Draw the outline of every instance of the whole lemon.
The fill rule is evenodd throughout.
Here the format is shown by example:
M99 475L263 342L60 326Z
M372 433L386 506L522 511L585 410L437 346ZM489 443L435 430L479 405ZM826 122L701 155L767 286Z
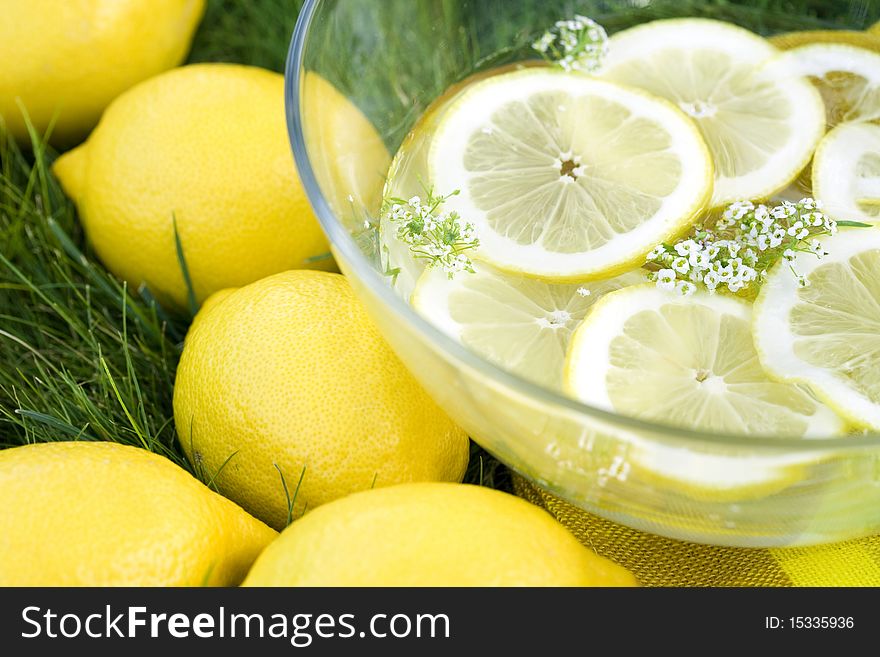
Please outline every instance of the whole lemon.
M261 550L276 536L275 532L220 495L216 494L168 459L141 449L113 443L59 442L27 445L0 451L0 586L131 586L238 585Z
M197 302L221 289L241 286L278 272L299 268L333 268L328 245L299 182L288 140L284 117L283 76L257 68L225 64L202 64L175 69L134 87L113 102L86 143L58 159L53 170L77 205L81 219L95 251L109 269L134 286L144 283L161 302L180 307L187 305L188 291L175 237L175 223ZM359 111L351 104L339 108L348 112L352 132L378 135ZM336 103L348 103L340 95Z
M388 151L374 128L334 86L314 72L305 72L301 92L303 132L306 148L324 199L339 216L350 216L353 209L373 216L381 209L382 193L390 164Z
M209 302L189 331L178 370L174 393L174 415L180 442L189 459L215 476L219 491L273 527L284 528L289 518L356 491L410 481L460 481L466 467L469 449L468 436L441 411L388 347L342 275L320 272L292 271L270 277ZM296 502L291 511L287 497Z
M564 527L541 509L506 493L478 486L435 483L401 485L359 493L326 505L294 523L259 556L243 585L250 586L636 586L633 574L582 546Z
M52 134L55 143L69 143L80 140L94 127L106 106L121 93L139 82L178 65L186 56L194 33L204 11L205 0L21 0L0 0L0 59L3 63L3 73L0 77L0 112L13 136L23 142L27 141L25 122L18 103L22 103L37 132L43 133L57 115Z

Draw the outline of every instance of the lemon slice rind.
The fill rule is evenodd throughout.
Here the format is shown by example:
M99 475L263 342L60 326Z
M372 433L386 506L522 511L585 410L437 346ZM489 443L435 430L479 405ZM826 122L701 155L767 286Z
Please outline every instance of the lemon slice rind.
M839 221L846 220L877 224L880 220L880 212L871 215L861 205L867 202L880 209L880 126L867 123L844 123L832 130L821 143L814 158L812 178L815 197L823 202L825 213ZM871 155L876 161L876 177L859 176L860 165Z
M780 52L763 38L740 27L709 19L670 19L643 24L614 35L609 42L609 54L601 77L615 81L641 86L677 104L695 120L713 150L716 166L716 177L712 206L720 207L739 200L768 198L789 186L808 164L825 128L824 104L816 89L800 76L779 75L768 65ZM738 175L726 174L721 162L729 163L735 155L729 145L734 138L750 159L763 158L760 166L750 164L747 171ZM769 147L759 139L753 139L753 131L739 127L748 123L746 116L774 139L784 134L784 145ZM768 106L759 113L749 115L760 102ZM783 120L778 117L780 106L788 113ZM664 50L671 58L667 65L663 60ZM712 65L713 52L718 60L717 65ZM677 84L674 78L680 74L682 78Z
M858 102L863 103L869 97L874 101L859 108L849 110L842 116L837 116L837 110L833 107L829 107L828 124L832 126L845 121L871 121L880 119L880 53L857 46L839 43L817 43L798 47L784 52L767 66L777 78L802 76L807 78L826 79L830 74L841 73L848 73L865 80L869 93L862 91L859 95ZM840 86L841 81L833 81L834 86Z
M789 50L807 45L822 44L843 44L880 52L880 39L876 34L854 30L813 30L811 31L800 31L783 33L772 36L767 40L774 46L782 50Z

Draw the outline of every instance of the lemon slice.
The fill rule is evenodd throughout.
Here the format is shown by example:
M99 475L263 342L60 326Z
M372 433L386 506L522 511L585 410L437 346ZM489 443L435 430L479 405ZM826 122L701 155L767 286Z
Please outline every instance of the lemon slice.
M771 44L782 50L789 50L802 46L821 43L844 44L863 48L880 53L880 38L875 34L852 30L816 30L814 31L799 31L774 35L768 39Z
M556 389L560 389L562 368L570 336L595 302L609 292L646 281L646 272L632 272L610 279L581 284L554 284L513 274L506 274L487 265L477 265L474 274L460 274L451 279L441 271L429 269L421 276L412 298L412 305L432 323L476 353L506 369L535 382Z
M480 245L473 257L507 271L559 282L606 278L643 264L645 255L658 243L675 238L688 228L711 195L713 175L711 157L698 131L678 109L645 93L585 76L541 67L501 74L472 85L448 108L434 136L428 157L431 182L437 190L460 190L460 194L448 200L445 209L455 210L475 226Z
M713 154L716 172L713 206L719 206L745 199L768 198L791 183L807 165L824 131L824 113L821 99L814 89L799 76L769 75L764 67L779 51L759 36L730 24L704 19L673 19L653 22L620 32L611 38L603 78L641 88L672 101L690 116L700 128Z
M867 123L846 123L833 129L821 143L814 159L812 176L815 196L823 202L828 215L838 220L846 220L880 224L880 126Z
M880 54L863 48L842 44L815 44L799 47L785 52L769 67L778 76L804 76L810 79L821 93L826 109L826 118L828 126L832 127L847 121L871 121L880 119Z
M852 228L820 241L829 255L821 260L808 253L799 254L792 264L811 284L802 289L786 264L777 265L763 286L755 306L754 327L758 352L766 370L781 380L806 383L824 401L857 426L880 430L880 230L873 228Z
M700 293L685 297L663 291L653 285L640 285L613 292L599 301L574 335L566 361L564 379L565 391L586 403L632 417L713 432L767 435L786 437L827 436L841 432L844 426L834 413L798 386L771 381L759 362L751 334L751 312L748 304L736 298Z

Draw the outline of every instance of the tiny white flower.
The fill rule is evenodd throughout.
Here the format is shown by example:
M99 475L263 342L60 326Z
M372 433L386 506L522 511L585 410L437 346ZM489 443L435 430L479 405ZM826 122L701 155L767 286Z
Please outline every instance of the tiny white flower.
M725 283L730 281L735 275L734 270L732 266L728 264L728 265L719 267L716 273L720 282Z
M824 249L822 243L818 240L815 239L811 241L810 248L813 253L821 259L825 257L830 254Z
M545 31L541 37L532 44L532 47L537 51L541 53L546 53L555 40L555 35L549 31Z
M670 291L674 290L676 282L676 272L671 269L663 269L658 272L656 277L657 283L657 287L663 290Z
M655 261L659 259L666 253L666 248L662 245L658 245L648 254L647 259L649 261Z
M788 212L787 208L784 204L771 209L771 215L776 219L784 219L791 215Z
M693 253L689 259L690 264L695 267L700 269L704 269L708 268L711 262L711 259L708 253L704 251L700 251L702 252Z
M690 264L687 258L681 256L673 260L672 267L677 273L682 274L687 274L690 269Z
M717 274L711 271L708 271L703 278L703 282L710 291L715 291L720 281Z
M608 50L608 35L604 28L585 16L572 19L556 21L553 28L545 32L542 36L532 43L532 48L538 52L546 59L553 61L567 72L574 70L593 73L600 69Z
M701 247L694 239L688 239L675 245L675 251L680 256L688 256L691 254L699 252Z

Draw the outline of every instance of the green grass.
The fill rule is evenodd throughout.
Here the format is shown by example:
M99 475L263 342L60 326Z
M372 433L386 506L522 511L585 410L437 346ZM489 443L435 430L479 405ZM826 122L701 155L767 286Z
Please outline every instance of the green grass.
M140 446L184 462L175 444L170 398L179 346L185 331L185 319L168 317L145 291L130 290L106 272L89 254L83 252L85 241L71 205L48 170L49 153L39 147L27 158L9 140L0 143L0 231L3 241L0 257L0 447L30 442L73 439L110 440Z
M166 315L145 290L130 289L107 273L89 250L71 203L66 199L48 169L55 155L37 139L32 153L22 153L10 140L0 137L0 448L55 439L108 440L139 446L165 455L191 471L177 444L171 402L175 369L189 317ZM464 30L458 28L460 7L448 0L414 0L407 5L412 17L381 14L371 19L393 22L395 39L378 44L358 35L338 33L335 38L340 52L347 48L353 56L375 58L376 79L354 81L344 65L327 66L329 77L344 89L358 82L374 89L362 104L367 114L378 120L378 106L398 89L417 90L426 101L442 90L440 79L426 79L405 62L427 56L452 66L458 49L472 46L475 32L486 29L504 30L493 21L506 0L478 0ZM301 0L209 0L207 13L193 45L190 61L230 61L281 70ZM830 26L863 26L880 17L876 1L756 0L745 3L709 0L699 4L704 14L742 23L764 32L777 31L783 25L807 28ZM578 2L562 0L532 18L537 30L554 19L579 11L593 15L615 30L633 23L629 0ZM508 488L510 475L492 458L474 446L467 481ZM429 49L405 27L418 20L447 31L451 50ZM655 17L692 14L696 4L690 0L655 0L650 10ZM392 144L400 139L408 126L405 121L384 131ZM474 53L474 66L493 64L492 53ZM521 41L529 35L511 32L508 38ZM342 0L356 6L358 0Z
M195 40L189 58L189 62L232 62L258 66L282 72L295 22L305 0L208 0L206 14Z
M178 446L171 403L175 369L189 317L167 315L145 289L131 290L107 272L91 253L71 202L65 197L49 168L56 154L36 137L33 152L23 153L10 138L0 138L0 448L36 442L77 439L115 441L162 453L209 483L212 474L194 471ZM285 0L216 0L210 3L189 60L241 62L281 71L300 2ZM505 483L497 462L474 446L468 481Z

